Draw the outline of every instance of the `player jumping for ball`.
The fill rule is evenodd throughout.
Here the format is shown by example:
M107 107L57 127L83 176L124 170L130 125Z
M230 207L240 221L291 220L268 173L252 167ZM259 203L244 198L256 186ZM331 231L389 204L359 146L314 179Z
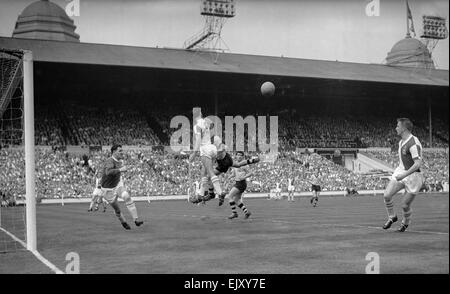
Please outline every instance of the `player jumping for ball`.
M125 203L128 210L134 221L136 226L141 226L144 221L139 220L136 206L126 189L121 179L121 173L128 171L128 167L123 165L123 151L121 145L116 144L111 147L111 157L107 159L101 171L101 179L100 184L104 198L108 201L113 208L117 217L120 221L123 227L127 230L131 229L125 218L121 212L118 202L118 198L121 198Z
M243 167L233 168L232 170L232 174L230 178L234 176L235 184L228 194L230 208L231 206L232 214L227 218L232 219L239 217L236 210L236 206L240 208L244 213L245 219L249 218L251 214L246 207L242 201L242 196L245 191L247 187L247 180L252 174L248 166L241 166ZM244 159L244 152L240 151L237 154L237 161L240 162Z
M412 211L411 205L416 195L419 191L423 184L424 178L420 170L422 163L422 146L417 137L413 136L411 132L413 127L412 122L407 118L399 118L397 121L396 132L401 138L398 149L399 161L399 165L395 170L388 184L384 193L384 201L388 215L388 221L383 225L383 229L389 229L393 223L399 220L394 209L393 196L401 190L405 188L405 193L402 201L403 219L401 224L397 231L402 232L406 231L410 223Z
M201 173L200 190L198 194L193 197L190 202L197 203L203 199L207 192L205 193L209 181L211 181L215 193L219 195L223 193L218 176L214 172L213 164L217 154L217 147L211 143L211 138L210 129L212 121L207 118L202 118L201 108L193 108L194 124L193 130L194 136L194 151L189 158L189 162L193 161L199 151L202 164Z
M214 172L216 176L227 173L231 167L237 168L256 163L260 161L259 157L255 156L249 159L245 160L243 158L237 162L233 161L232 157L227 151L227 145L223 144L219 136L214 136L214 144L217 148L216 164L214 168ZM207 195L202 198L204 199L198 200L205 202L215 198L214 189L210 188ZM219 206L223 205L226 194L222 193L219 197Z

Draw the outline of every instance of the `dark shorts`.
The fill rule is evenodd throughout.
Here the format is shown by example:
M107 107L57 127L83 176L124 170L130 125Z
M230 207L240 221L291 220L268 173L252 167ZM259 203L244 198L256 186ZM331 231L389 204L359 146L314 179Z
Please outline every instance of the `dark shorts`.
M226 173L233 165L233 161L229 153L226 153L225 157L223 159L217 160L217 163L216 170L220 172L221 173Z
M321 189L320 185L312 185L312 191L319 192L321 191Z
M241 180L243 181L237 181L234 186L236 188L242 193L245 192L246 188L247 188L247 184L246 180Z

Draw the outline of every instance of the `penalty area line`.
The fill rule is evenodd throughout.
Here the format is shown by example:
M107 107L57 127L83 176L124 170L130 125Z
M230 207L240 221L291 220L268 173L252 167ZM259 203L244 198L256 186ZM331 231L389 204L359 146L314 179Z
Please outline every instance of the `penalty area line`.
M41 262L46 266L51 269L54 273L59 274L64 274L64 272L62 271L49 261L45 258L36 250L30 250L31 253ZM26 250L27 248L27 244L8 231L0 227L0 230L7 234L9 236L15 241L22 245Z
M357 225L337 224L322 224L310 223L310 224L319 226L332 227L339 227L360 228L366 228L370 229L383 230L381 227L369 226ZM412 230L408 230L405 232L424 234L445 235L449 236L449 233L444 232L428 231ZM271 222L279 223L296 224L301 224L301 223L289 221L278 220L272 219Z

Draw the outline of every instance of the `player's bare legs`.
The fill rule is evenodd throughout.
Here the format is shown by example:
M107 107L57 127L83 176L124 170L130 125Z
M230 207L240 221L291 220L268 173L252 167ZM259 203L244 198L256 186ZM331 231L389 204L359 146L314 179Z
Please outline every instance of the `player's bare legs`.
M416 194L410 193L406 193L403 198L402 201L403 219L401 224L398 230L400 232L404 232L407 228L409 226L412 213L411 205L415 198Z
M383 229L389 229L393 223L394 223L398 220L397 216L395 212L393 201L393 196L398 193L398 192L404 188L404 184L395 180L391 179L387 186L383 196L388 216L388 218L387 222L383 225Z
M139 220L137 209L135 204L128 192L127 192L123 187L118 189L118 193L125 203L128 210L134 221L137 227L143 224L143 221Z
M205 169L205 173L207 177L209 177L214 188L214 192L218 195L221 195L223 192L220 184L219 177L215 174L215 170L213 166L213 162L212 159L206 156L202 156L201 158L202 164ZM206 181L204 187L206 187L208 181ZM204 192L206 190L203 190L203 194Z
M131 228L126 221L126 220L122 213L121 212L119 205L117 200L112 201L110 204L113 208L115 212L116 217L118 218L122 225L126 230L130 230Z
M310 203L314 206L312 207L316 207L319 199L319 193L318 191L314 191L313 193L313 197L311 198Z
M89 207L88 211L90 212L93 211L94 205L95 203L96 205L97 199L97 195L92 195L91 201Z
M227 197L229 197L229 204L232 211L232 214L227 218L232 219L239 217L238 216L238 214L236 210L236 201L240 192L236 187L233 187L230 191Z

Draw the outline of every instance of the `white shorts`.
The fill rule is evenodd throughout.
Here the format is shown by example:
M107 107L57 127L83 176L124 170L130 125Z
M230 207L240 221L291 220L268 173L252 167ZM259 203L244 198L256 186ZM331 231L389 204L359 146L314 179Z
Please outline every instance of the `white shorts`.
M92 197L101 196L102 196L103 193L101 189L96 187L96 189L95 187L92 195L94 196Z
M295 187L293 186L289 186L288 189L289 192L293 192L295 189Z
M423 185L424 181L423 173L419 172L415 172L400 181L399 182L403 184L405 189L407 193L411 193L414 194L418 193ZM406 172L401 168L397 168L394 172L391 178L396 181L395 176L403 172Z
M209 158L212 159L216 158L217 154L217 149L215 145L209 144L211 145L204 145L200 146L200 156L204 156Z
M122 197L122 195L121 195L125 190L124 184L121 180L118 185L116 187L112 188L101 188L103 196L108 202L114 202L118 197Z

